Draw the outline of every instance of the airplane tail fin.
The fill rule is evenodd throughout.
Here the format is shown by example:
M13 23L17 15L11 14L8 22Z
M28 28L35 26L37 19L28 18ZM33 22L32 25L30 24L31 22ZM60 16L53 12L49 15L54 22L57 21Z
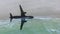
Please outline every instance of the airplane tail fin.
M10 12L10 22L12 22L12 18L13 20L12 15L12 14Z

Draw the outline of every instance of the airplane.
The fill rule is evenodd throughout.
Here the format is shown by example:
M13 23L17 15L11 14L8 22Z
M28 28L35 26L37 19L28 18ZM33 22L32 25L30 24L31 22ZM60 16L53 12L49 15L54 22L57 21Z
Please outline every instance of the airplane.
M22 30L24 23L28 21L25 19L33 19L35 17L31 16L26 16L26 14L25 16L26 12L24 12L20 4L19 6L21 12L21 16L12 16L11 12L10 15L9 19L10 17L10 22L12 22L12 19L17 19L21 18L21 21L20 30Z

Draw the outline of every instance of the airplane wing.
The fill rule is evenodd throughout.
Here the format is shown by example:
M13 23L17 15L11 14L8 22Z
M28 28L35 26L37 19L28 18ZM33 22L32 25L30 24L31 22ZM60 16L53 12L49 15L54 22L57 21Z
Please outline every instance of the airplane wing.
M22 30L24 23L28 21L25 20L25 18L21 18L21 23L20 30Z
M24 12L21 6L22 5L19 5L21 13L21 16L25 16L26 12Z

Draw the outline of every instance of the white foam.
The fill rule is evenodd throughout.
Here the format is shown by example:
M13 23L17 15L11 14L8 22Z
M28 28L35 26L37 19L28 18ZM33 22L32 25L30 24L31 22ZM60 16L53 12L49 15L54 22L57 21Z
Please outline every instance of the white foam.
M40 16L42 17L38 16L33 18L36 19L52 19L52 17L44 17Z

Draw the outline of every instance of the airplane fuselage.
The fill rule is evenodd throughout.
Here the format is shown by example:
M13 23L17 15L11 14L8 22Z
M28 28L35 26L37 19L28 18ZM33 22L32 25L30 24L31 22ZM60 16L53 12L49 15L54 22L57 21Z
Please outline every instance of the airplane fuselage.
M23 18L28 19L32 19L34 17L32 16L12 16L12 18L16 19Z

